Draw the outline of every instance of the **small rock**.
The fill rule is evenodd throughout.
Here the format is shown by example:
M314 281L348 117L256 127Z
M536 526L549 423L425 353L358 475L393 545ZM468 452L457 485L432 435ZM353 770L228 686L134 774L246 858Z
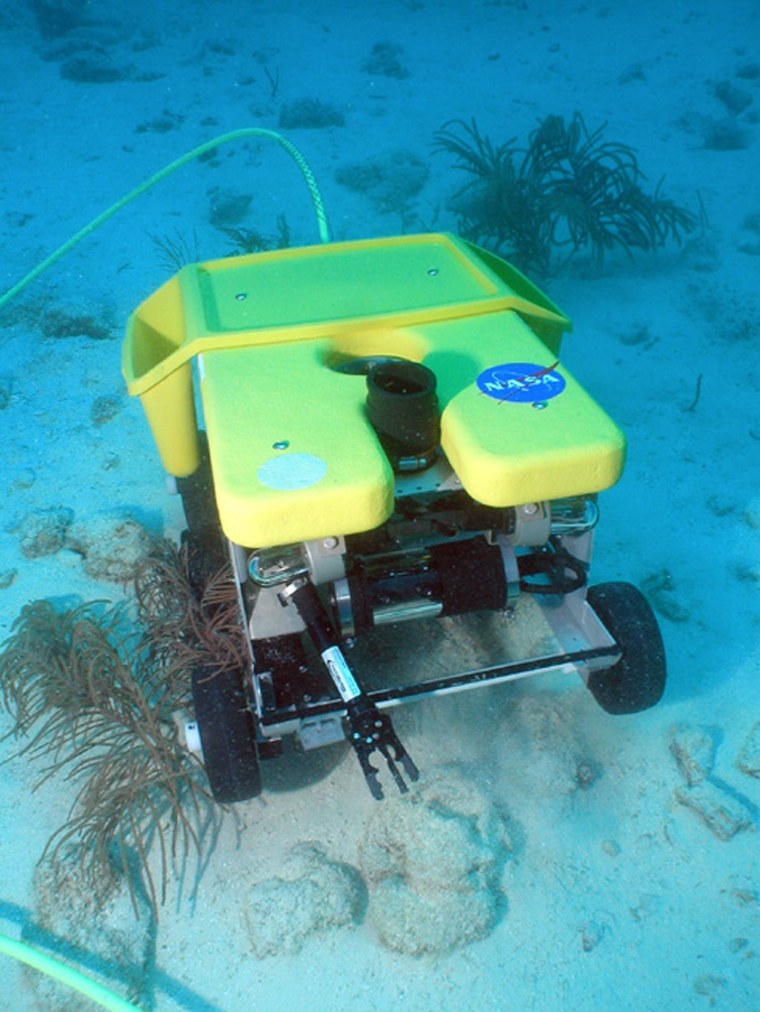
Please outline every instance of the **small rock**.
M678 599L675 585L672 575L666 567L650 575L641 582L641 589L650 600L653 607L661 615L671 621L679 623L687 622L690 616L687 607Z
M600 773L595 764L586 760L579 760L576 765L575 780L579 789L584 790L590 789L599 777Z
M704 147L709 150L728 151L742 150L748 148L750 144L750 134L744 126L732 118L709 122L704 128Z
M730 889L730 893L737 905L741 907L748 906L760 903L760 894L756 890L738 887Z
M706 507L717 517L721 518L730 516L736 512L736 504L732 499L722 497L718 495L711 495L705 502Z
M32 487L36 480L36 473L33 468L29 467L21 469L15 476L13 480L13 487L19 489L28 489Z
M670 749L681 773L689 786L696 785L710 775L714 767L716 746L714 733L710 729L680 725L672 730Z
M312 935L354 923L366 905L366 892L360 874L349 865L330 860L318 845L307 844L294 848L287 861L292 878L277 877L257 883L251 888L244 909L244 917L251 946L258 957L299 952Z
M360 847L360 866L370 891L369 917L381 942L388 948L408 955L441 954L486 937L496 924L503 899L500 888L500 869L510 847L508 829L496 807L479 791L477 784L455 769L446 769L431 773L405 795L389 798L373 812Z
M209 221L214 227L219 228L240 224L248 211L252 201L252 195L215 188L210 194L210 200Z
M752 530L760 530L760 495L748 503L743 513L743 519L746 525Z
M88 575L94 579L117 583L127 583L134 578L141 563L151 551L153 540L141 525L132 519L114 520L101 518L86 524L81 523L72 528L66 540L66 547L82 555L84 568Z
M609 857L616 857L620 854L621 850L619 843L616 841L611 839L607 839L602 842L602 849Z
M16 579L17 573L16 569L13 568L0 571L0 589L6 589L10 587Z
M725 990L728 983L726 979L712 974L705 974L700 976L694 981L693 988L695 993L708 998L709 1004L712 1006L716 1005L721 995Z
M130 79L134 72L132 67L115 64L107 53L89 52L84 52L78 55L74 55L63 61L60 66L60 74L62 78L81 83L111 83Z
M93 425L99 427L111 420L122 410L122 401L120 397L109 395L106 395L95 398L91 406L90 417Z
M723 104L730 114L740 114L753 103L753 95L746 89L738 86L727 80L724 80L717 83L715 87L715 95Z
M73 307L59 307L45 312L40 321L40 327L45 337L58 338L79 337L83 336L98 340L108 340L111 336L111 329L101 320L88 313Z
M748 735L736 759L736 765L743 772L754 777L760 778L760 719L753 726Z
M334 106L317 99L307 97L292 101L283 105L280 112L279 125L285 129L298 129L302 128L313 129L325 128L332 126L343 126L345 122L345 117L342 111Z
M0 410L4 410L10 405L12 398L14 383L14 378L10 373L0 374Z
M594 920L588 920L582 924L579 930L583 952L590 952L599 944L606 931L606 926Z
M52 507L37 510L25 516L19 526L20 547L23 555L29 559L54 554L62 549L66 544L67 534L74 517L73 511L66 507Z
M719 839L728 842L737 832L752 827L752 814L738 799L732 797L707 780L696 785L676 788L675 798L683 805L693 810Z
M378 211L384 212L397 211L403 207L422 190L429 177L429 169L426 163L413 152L405 149L397 149L384 155L372 157L361 162L344 165L337 169L335 175L337 182L354 192L363 193L373 202Z
M663 905L663 899L661 895L652 893L645 892L640 895L638 903L635 907L629 907L629 912L631 916L637 923L641 923L650 918L657 915L661 912Z
M644 67L641 62L635 62L628 67L618 76L618 84L627 84L636 81L646 81L647 79Z
M487 937L498 921L500 906L499 896L494 891L482 890L418 891L410 888L403 878L389 878L373 887L371 895L370 917L380 942L391 950L413 956L440 955Z
M374 44L371 53L362 64L362 70L373 75L382 75L390 78L403 79L409 76L409 71L401 62L400 58L404 50L400 45L387 41L383 41Z

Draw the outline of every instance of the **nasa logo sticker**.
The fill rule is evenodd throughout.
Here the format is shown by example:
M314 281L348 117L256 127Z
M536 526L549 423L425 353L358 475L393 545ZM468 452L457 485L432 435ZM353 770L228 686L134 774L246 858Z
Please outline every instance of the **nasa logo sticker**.
M547 401L559 395L565 389L566 381L555 369L559 362L555 361L551 366L542 366L535 363L506 363L491 367L481 372L476 381L479 391L485 395L500 402L519 403L531 403Z

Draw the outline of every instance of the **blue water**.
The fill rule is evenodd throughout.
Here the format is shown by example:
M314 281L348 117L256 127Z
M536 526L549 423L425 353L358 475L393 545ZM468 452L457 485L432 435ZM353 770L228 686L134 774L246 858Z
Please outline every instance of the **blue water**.
M582 114L588 128L635 151L648 193L656 188L701 219L686 241L629 259L618 249L597 268L584 252L537 282L575 323L562 348L562 363L627 433L629 455L621 481L601 497L592 580L627 580L648 590L665 638L669 669L665 697L655 709L623 718L605 715L577 679L555 674L394 709L394 725L423 773L414 801L373 802L350 753L303 787L289 761L268 777L263 795L226 813L200 864L173 864L157 925L145 911L137 928L129 901L115 909L105 957L96 908L72 874L55 921L32 879L47 840L66 819L78 785L55 776L35 790L46 760L13 757L18 742L6 739L0 769L0 930L62 956L126 994L113 939L129 937L142 954L129 993L147 1009L377 1010L756 1009L760 1003L758 824L760 785L740 761L758 719L760 535L757 258L760 253L760 202L756 181L760 79L757 3L501 3L409 2L287 4L33 0L0 10L2 290L7 290L102 211L178 156L228 130L250 125L283 131L306 156L320 184L335 240L459 228L450 197L468 178L433 147L434 134L450 121L472 122L496 145L515 139L518 148L546 116ZM117 570L104 571L101 548L125 520L176 541L183 524L137 401L127 397L120 371L120 348L128 314L171 275L171 250L198 260L224 256L237 239L219 224L278 240L285 221L292 246L319 241L310 197L297 168L276 145L248 139L186 166L96 229L0 310L0 421L4 502L0 531L0 631L5 639L25 603L49 598L61 609L96 600L131 601ZM0 956L0 1008L75 1007L43 996L13 961ZM36 522L58 516L61 539L29 554ZM701 781L688 790L678 748L702 759ZM373 187L346 185L371 159ZM409 632L409 668L427 660Z

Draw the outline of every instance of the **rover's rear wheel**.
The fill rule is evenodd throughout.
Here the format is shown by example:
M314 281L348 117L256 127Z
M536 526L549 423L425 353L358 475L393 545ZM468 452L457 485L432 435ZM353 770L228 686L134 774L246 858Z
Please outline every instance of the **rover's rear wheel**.
M223 804L246 800L261 794L261 782L253 716L248 706L240 672L236 670L216 672L203 668L193 671L192 688L194 707L203 753L205 770L214 799Z
M656 617L646 598L635 586L624 582L613 582L590 587L587 593L588 602L622 650L622 657L613 667L593 672L587 684L594 698L605 711L612 714L626 714L639 712L654 706L662 697L666 679L666 663L664 645Z

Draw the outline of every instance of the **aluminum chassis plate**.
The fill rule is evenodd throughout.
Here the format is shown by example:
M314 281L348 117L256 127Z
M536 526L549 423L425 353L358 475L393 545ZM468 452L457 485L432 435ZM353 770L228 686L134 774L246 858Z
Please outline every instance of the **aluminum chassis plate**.
M585 684L592 671L609 668L621 658L620 648L588 603L584 589L562 596L522 594L515 608L505 613L479 614L401 624L370 631L347 647L347 653L366 692L381 710L429 696L447 694L554 672L577 674ZM346 711L338 695L287 708L264 708L257 674L253 678L256 717L263 737L272 738L296 733L308 744L310 729L340 719ZM408 681L397 673L413 665L423 677Z

